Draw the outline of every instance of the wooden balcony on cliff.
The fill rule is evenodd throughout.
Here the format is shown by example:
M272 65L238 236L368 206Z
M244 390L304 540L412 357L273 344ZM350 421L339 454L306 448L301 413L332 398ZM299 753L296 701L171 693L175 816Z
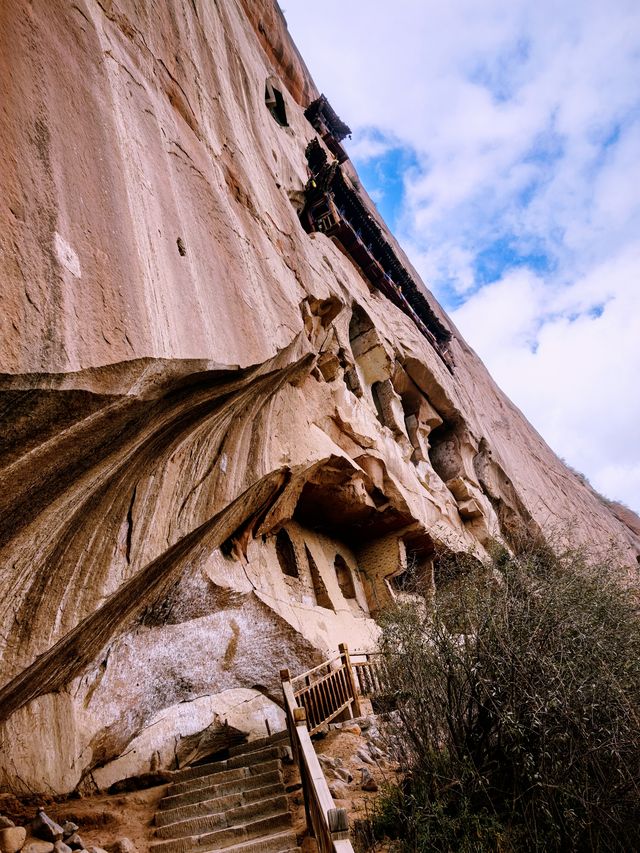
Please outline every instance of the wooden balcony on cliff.
M327 147L337 159L338 163L343 163L348 159L348 155L340 143L346 137L351 135L351 129L338 117L325 96L321 95L309 105L305 111L305 116L322 138Z
M308 233L318 231L327 234L361 271L367 281L410 317L450 370L453 364L447 347L452 335L438 318L420 289L386 238L382 230L337 162L330 163L326 154L316 139L307 146L306 154L311 175L305 191L306 203L301 215L302 225Z

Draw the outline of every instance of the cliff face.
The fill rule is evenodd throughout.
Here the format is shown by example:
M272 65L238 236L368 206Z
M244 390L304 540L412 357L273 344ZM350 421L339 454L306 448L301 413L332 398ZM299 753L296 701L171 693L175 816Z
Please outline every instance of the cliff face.
M440 346L393 291L376 286L373 264L368 271L323 232L307 233L298 218L308 198L308 143L319 136L303 111L318 94L272 0L182 0L165 4L128 0L13 0L0 13L2 196L0 229L3 310L0 315L1 502L0 647L0 783L21 791L89 789L172 761L176 738L201 730L217 712L245 731L282 723L277 703L279 668L302 670L345 641L360 650L376 641L375 612L393 597L406 568L437 581L439 552L467 550L481 558L494 538L514 548L522 536L559 533L577 543L613 544L631 565L640 551L640 536L568 471L500 390L425 289L423 315L452 338ZM383 236L410 277L417 277L389 234ZM348 188L352 167L346 162L340 169ZM335 176L333 153L320 145Z

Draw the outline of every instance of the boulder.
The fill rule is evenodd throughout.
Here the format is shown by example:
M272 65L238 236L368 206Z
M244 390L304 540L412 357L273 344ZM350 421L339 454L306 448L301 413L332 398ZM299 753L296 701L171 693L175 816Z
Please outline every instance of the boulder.
M73 850L80 850L84 848L84 844L81 837L78 833L74 832L73 834L65 838L65 844Z
M107 848L108 853L137 853L137 849L129 837L123 837L108 845Z
M55 842L63 839L64 832L62 826L47 816L43 809L38 809L36 817L32 823L32 834L37 838L50 842Z
M54 853L72 853L71 847L67 845L64 841L59 840L54 843Z
M22 853L53 853L54 849L54 844L51 842L34 839L25 844L22 849Z
M356 757L362 761L366 764L373 764L374 762L372 758L366 749L363 747L356 751Z
M176 748L175 753L178 768L190 765L223 750L241 743L246 740L247 732L238 729L231 725L225 720L220 720L216 718L207 728L199 732L181 738Z
M351 782L353 778L350 772L346 768L337 766L333 770L335 777L347 783Z
M62 824L63 834L63 838L65 839L75 833L79 830L79 826L71 821L67 820Z
M374 744L369 742L368 747L368 751L372 758L376 760L384 759L385 753Z
M15 826L14 822L6 816L0 815L0 829L6 828L10 828Z
M366 768L362 768L361 772L362 774L361 788L365 791L374 792L378 790L378 786L370 771Z
M329 790L331 795L334 799L347 799L349 796L349 791L345 784L339 781L335 781L329 786Z
M0 829L0 853L18 853L24 845L26 838L26 830L22 827L13 826Z

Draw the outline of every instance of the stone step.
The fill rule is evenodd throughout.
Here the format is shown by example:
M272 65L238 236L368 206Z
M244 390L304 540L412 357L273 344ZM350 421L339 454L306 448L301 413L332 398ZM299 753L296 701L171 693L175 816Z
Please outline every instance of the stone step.
M239 779L262 774L276 770L280 772L282 765L279 759L274 760L246 767L240 766L236 768L225 770L175 783L170 786L167 799L176 795L234 781Z
M288 809L287 795L283 792L278 795L247 803L242 803L231 808L210 814L178 821L156 828L156 838L169 839L175 839L204 834L222 827L230 827L245 824L258 818L280 813Z
M255 751L284 742L285 745L289 743L289 734L287 728L269 736L242 743L236 746L232 747L228 750L228 757L234 757L246 753Z
M247 841L277 834L290 827L292 820L290 812L287 810L246 823L221 828L211 832L174 839L162 840L152 842L149 847L150 853L206 853L240 844Z
M272 784L283 781L280 762L273 762L273 769L263 772L250 773L246 771L232 771L235 775L226 781L219 784L217 776L213 777L216 781L212 784L206 784L202 787L197 787L175 795L170 792L159 802L159 810L163 811L199 803L209 799L213 799L241 791Z
M272 835L266 838L256 839L225 848L226 853L300 853L300 848L296 846L297 842L296 835L292 832L285 832Z
M279 773L271 773L239 780L222 787L231 789L224 793L211 797L207 797L192 803L166 809L156 812L154 824L159 827L180 821L212 814L254 801L278 795L285 792L284 784ZM203 792L192 792L197 795ZM203 789L205 793L211 789Z
M277 759L289 760L291 752L290 747L277 743L271 746L231 757L220 761L186 768L175 772L173 777L177 784L203 777L243 767L247 767Z

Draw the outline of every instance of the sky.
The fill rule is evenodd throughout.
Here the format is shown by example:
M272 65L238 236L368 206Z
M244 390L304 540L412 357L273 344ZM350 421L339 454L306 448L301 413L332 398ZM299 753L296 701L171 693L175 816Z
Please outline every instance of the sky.
M496 380L556 452L588 479L599 492L640 512L640 0L324 0L320 7L305 0L280 0L288 26L318 86L354 134L344 143L363 183L425 281Z

